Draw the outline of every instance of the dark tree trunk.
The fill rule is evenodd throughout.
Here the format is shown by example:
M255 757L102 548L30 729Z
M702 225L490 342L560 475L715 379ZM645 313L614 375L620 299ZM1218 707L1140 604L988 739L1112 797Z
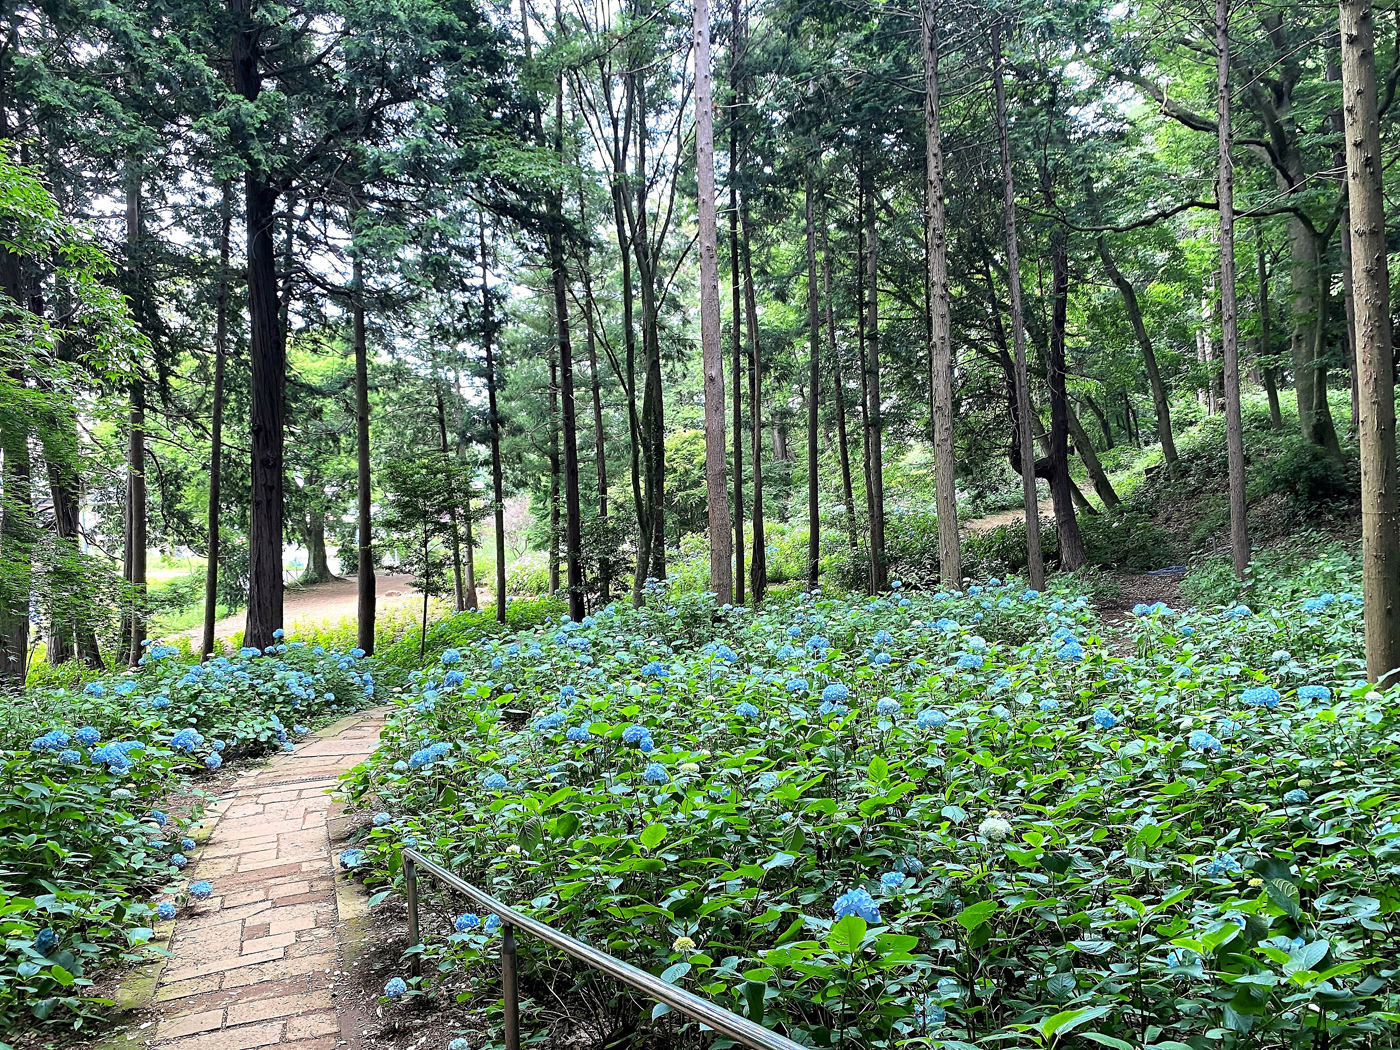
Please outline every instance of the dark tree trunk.
M233 190L231 182L225 181L222 188L221 212L219 282L216 306L216 324L210 433L209 486L207 517L207 554L201 656L206 659L213 653L217 618L219 561L221 556L220 518L223 414L228 325Z
M147 589L147 555L148 533L145 464L145 392L143 379L139 375L131 384L127 466L127 581L130 587L129 608L129 636L126 655L129 663L135 666L141 658L145 636L145 608ZM134 173L134 165L130 165L126 181L127 295L139 318L144 318L144 296L141 284L140 264L141 218L141 183L139 174Z
M315 510L309 514L306 541L308 552L308 568L300 581L304 584L327 582L335 578L329 569L325 531L325 511Z
M871 470L871 510L870 533L871 538L870 583L872 593L880 594L888 588L886 556L882 434L883 428L880 380L878 278L879 250L876 223L876 205L874 181L867 168L866 255L866 269L868 284L866 303L867 323L866 330L867 416L867 447Z
M357 644L367 654L373 655L375 645L376 585L374 566L370 440L370 411L368 385L368 356L362 259L357 251L353 261L352 306L356 404L357 490Z
M823 246L822 256L823 270L823 293L826 303L826 322L828 349L833 371L834 397L837 419L838 454L841 474L842 492L845 508L844 516L851 550L857 550L856 525L852 476L851 471L843 373L835 325L835 311L832 295L832 269L826 206L823 200L821 227Z
M548 546L548 569L550 594L557 595L561 588L560 529L560 513L561 467L558 382L558 342L551 348L549 366L549 385L550 441L548 458L550 469L548 504L549 539Z
M742 254L746 324L750 349L748 362L750 421L750 442L753 478L752 515L752 552L750 569L752 601L756 605L761 604L767 588L762 457L762 368L755 292L750 249L751 231L747 208L741 210Z
M1067 420L1071 437L1091 479L1097 494L1106 508L1121 506L1121 500L1112 486L1105 472L1089 437L1072 407L1067 405Z
M580 271L583 286L586 341L589 364L594 436L594 451L599 523L606 539L609 513L608 480L604 422L601 400L601 376L598 357L594 310L595 306L590 267L590 254L585 243ZM612 563L605 547L599 558L599 595L601 604L605 606L611 602ZM580 223L586 230L583 187L580 183L579 192Z
M1052 273L1052 318L1047 376L1051 407L1050 456L1052 471L1050 486L1056 521L1060 565L1066 571L1073 571L1083 566L1087 561L1074 510L1073 486L1068 463L1068 408L1065 365L1065 347L1069 275L1067 245L1062 234L1052 234L1051 251Z
M820 563L820 526L818 481L819 461L820 333L815 236L815 210L812 165L814 161L808 158L805 187L805 207L808 302L809 356L807 437L808 555L807 579L810 590L819 587Z
M1086 391L1080 395L1084 403L1095 417L1104 436L1106 449L1111 450L1116 447L1110 419L1087 391Z
M743 472L744 421L742 401L743 369L743 316L739 238L739 206L738 183L739 159L739 115L742 96L739 69L739 50L742 38L742 27L738 0L730 0L730 18L731 38L729 56L730 87L733 104L728 125L729 253L731 285L731 330L732 438L734 471L733 510L735 573L735 603L743 606L745 599L745 570Z
M505 538L503 470L500 443L500 421L497 392L499 381L493 347L494 325L488 278L488 260L485 217L484 212L479 214L480 235L479 248L481 276L482 336L486 373L491 456L492 490L495 542L495 604L497 621L504 624L507 620L506 607L506 551Z
M273 631L283 627L283 475L286 363L284 332L280 315L273 236L277 190L268 174L253 164L245 174L246 227L248 250L247 274L251 361L250 408L251 466L249 542L249 599L243 645L262 649L273 644ZM232 39L232 79L234 89L251 103L257 101L262 83L261 27L251 20L252 0L228 0L228 10L235 24Z
M466 610L466 594L457 509L454 504L449 510L449 542L453 574L454 612L461 612ZM445 465L450 469L452 465L446 422L446 409L442 376L434 376L435 403L439 436L439 448Z
M1283 427L1274 362L1269 281L1261 223L1256 218L1254 227L1256 240L1257 300L1260 333L1259 337L1260 371L1268 398L1271 426L1280 431Z

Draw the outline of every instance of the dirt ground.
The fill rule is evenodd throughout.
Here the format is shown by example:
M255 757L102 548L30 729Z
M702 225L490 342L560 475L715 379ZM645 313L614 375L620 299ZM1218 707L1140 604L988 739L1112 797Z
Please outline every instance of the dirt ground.
M333 624L344 618L354 618L357 610L357 580L353 577L302 587L287 587L284 601L284 623L289 633L294 635L298 626ZM407 604L420 597L408 575L386 575L376 577L376 608L378 613ZM216 638L229 639L244 629L246 614L242 611L216 623ZM183 633L196 643L202 636L202 628L197 627Z
M1024 509L1017 507L961 523L963 530L970 532L989 532L1003 526L1011 525L1024 521ZM1039 502L1039 513L1042 518L1048 517L1053 519L1053 505L1051 500L1046 499Z

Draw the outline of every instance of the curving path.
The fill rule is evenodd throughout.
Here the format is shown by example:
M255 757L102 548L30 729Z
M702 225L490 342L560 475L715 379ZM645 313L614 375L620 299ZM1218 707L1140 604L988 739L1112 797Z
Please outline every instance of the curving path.
M338 1009L336 986L348 941L338 901L332 831L338 808L329 793L340 773L363 760L377 745L385 711L377 710L343 719L254 771L245 772L235 787L219 799L211 813L218 821L188 875L212 883L215 895L178 917L147 1020L126 1037L128 1046L148 1046L166 1050L242 1050L275 1046L295 1050L328 1050L354 1044L364 1024L356 1011Z

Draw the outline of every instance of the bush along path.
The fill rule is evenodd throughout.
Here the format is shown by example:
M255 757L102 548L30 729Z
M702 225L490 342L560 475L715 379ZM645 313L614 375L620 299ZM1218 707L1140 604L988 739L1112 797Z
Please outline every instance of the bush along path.
M356 1014L338 1010L333 985L340 969L339 914L329 828L335 804L329 792L341 773L365 759L377 747L384 712L373 711L343 719L245 778L216 804L221 817L193 868L194 887L207 882L210 896L193 902L177 920L151 1006L151 1016L138 1021L112 1045L159 1047L163 1050L242 1050L273 1045L302 1050L330 1050L355 1031Z

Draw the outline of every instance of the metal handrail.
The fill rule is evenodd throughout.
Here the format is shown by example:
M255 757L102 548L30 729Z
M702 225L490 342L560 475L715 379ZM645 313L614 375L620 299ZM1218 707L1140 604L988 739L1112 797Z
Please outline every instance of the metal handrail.
M501 964L507 1050L520 1050L516 953L514 931L516 927L559 950L753 1050L806 1050L796 1043L775 1032L573 938L547 925L516 911L411 848L402 849L409 918L409 937L414 947L420 945L417 871L418 866L480 907L498 916L502 923ZM419 973L420 957L416 953L411 964L416 977Z

